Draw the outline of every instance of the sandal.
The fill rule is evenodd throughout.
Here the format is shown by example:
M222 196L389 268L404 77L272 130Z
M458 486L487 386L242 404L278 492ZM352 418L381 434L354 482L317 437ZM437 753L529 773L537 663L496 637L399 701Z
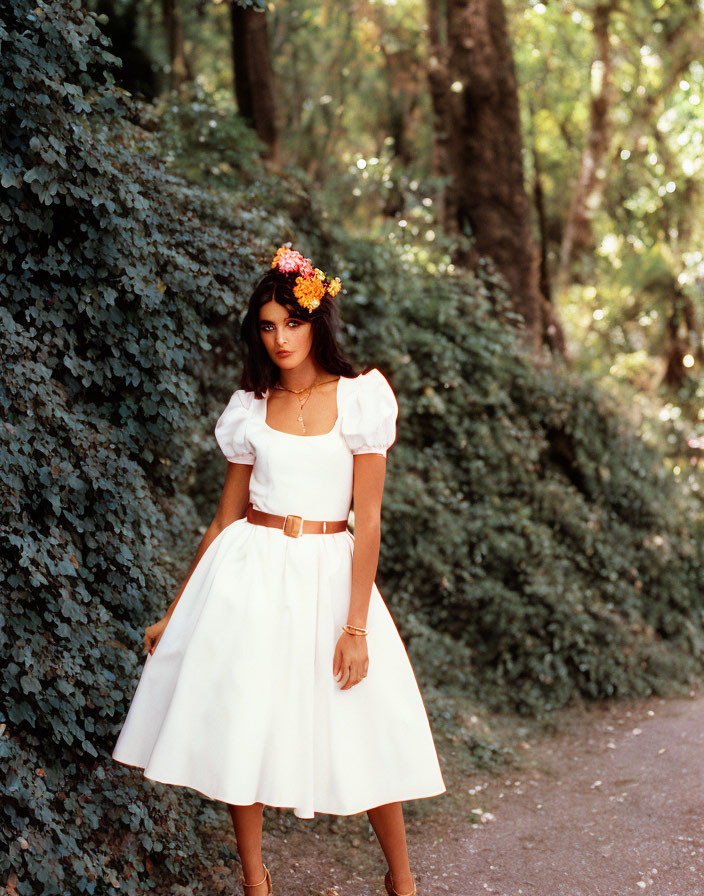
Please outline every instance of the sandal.
M266 865L263 865L265 873L264 879L255 884L248 884L243 881L242 885L245 890L245 896L246 896L246 888L255 887L259 886L265 882L268 882L268 887L267 896L272 896L273 891L273 887L269 871Z
M384 880L385 887L389 896L417 896L416 884L415 879L412 874L413 882L413 889L411 893L407 894L399 894L393 886L391 871L389 870L386 874Z

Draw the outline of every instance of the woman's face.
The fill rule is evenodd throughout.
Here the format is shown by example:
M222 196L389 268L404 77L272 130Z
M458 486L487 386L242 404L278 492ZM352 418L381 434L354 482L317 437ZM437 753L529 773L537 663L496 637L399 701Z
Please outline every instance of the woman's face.
M296 367L307 358L311 350L313 337L313 328L311 323L290 316L287 308L276 302L271 300L261 306L259 313L259 330L262 341L272 361L280 368L291 369Z

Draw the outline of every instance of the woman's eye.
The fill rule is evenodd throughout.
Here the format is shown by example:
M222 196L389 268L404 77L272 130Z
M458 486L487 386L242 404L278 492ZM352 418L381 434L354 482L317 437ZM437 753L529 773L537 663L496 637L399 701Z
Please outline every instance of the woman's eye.
M269 331L273 328L271 324L262 324L260 327L261 331ZM294 326L292 327L297 328L301 325L301 321L293 320L288 322L289 326Z

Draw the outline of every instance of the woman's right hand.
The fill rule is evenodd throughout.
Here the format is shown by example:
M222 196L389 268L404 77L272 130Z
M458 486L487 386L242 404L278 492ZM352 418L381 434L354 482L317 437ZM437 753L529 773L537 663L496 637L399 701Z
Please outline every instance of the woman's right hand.
M166 614L162 619L146 628L143 641L145 649L149 654L153 654L154 650L158 643L168 623L170 617Z

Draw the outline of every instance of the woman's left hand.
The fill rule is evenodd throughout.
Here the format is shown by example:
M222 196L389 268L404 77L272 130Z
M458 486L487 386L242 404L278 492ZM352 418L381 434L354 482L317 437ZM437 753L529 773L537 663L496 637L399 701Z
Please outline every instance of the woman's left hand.
M343 632L336 645L333 662L333 675L340 684L342 690L348 689L357 684L367 675L369 663L367 641L365 636L352 635L347 632Z

